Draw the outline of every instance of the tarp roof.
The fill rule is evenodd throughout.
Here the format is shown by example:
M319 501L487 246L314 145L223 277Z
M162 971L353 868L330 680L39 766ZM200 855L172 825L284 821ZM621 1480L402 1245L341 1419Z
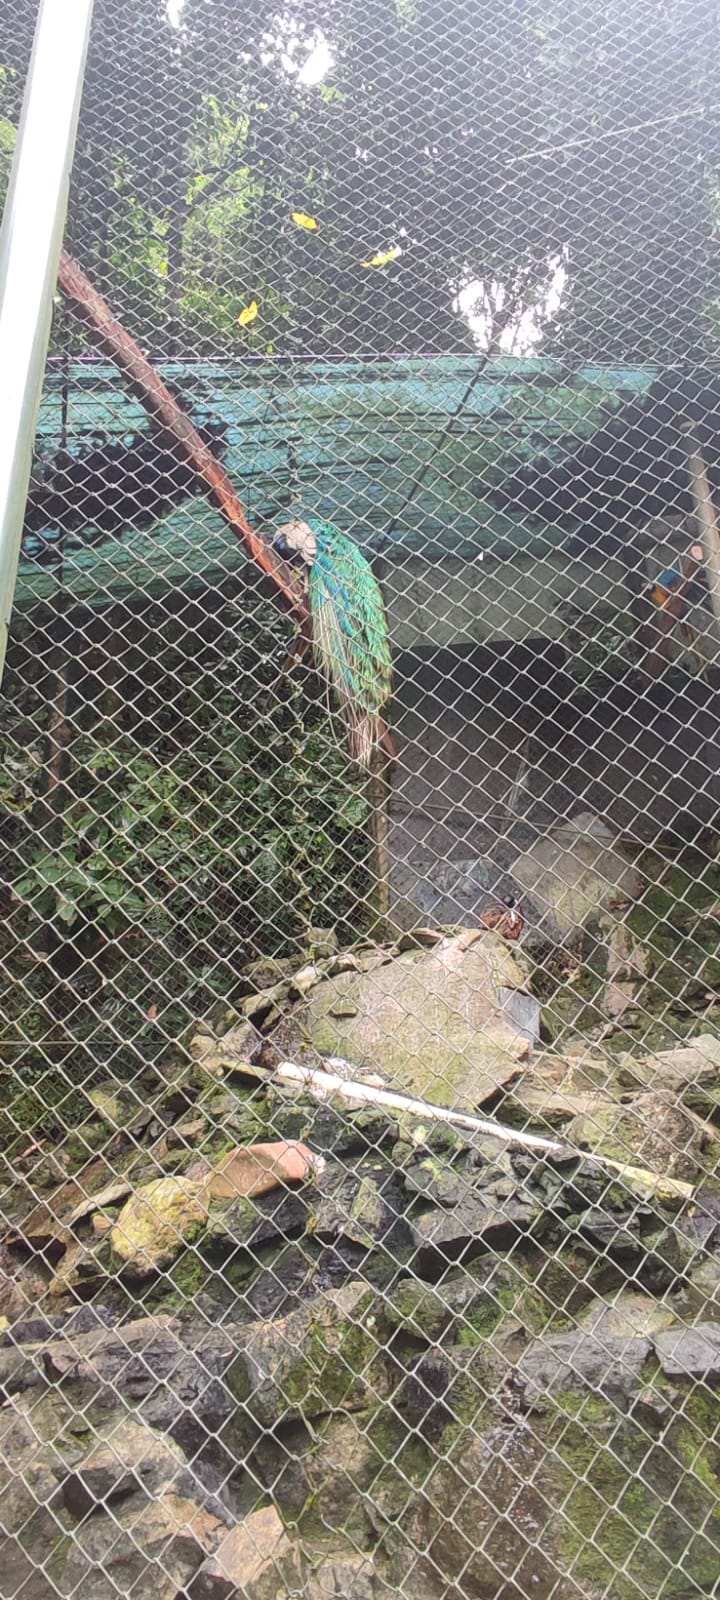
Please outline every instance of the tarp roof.
M254 524L261 527L286 516L292 507L332 519L366 547L394 556L416 551L435 559L449 553L470 558L487 549L507 558L521 550L547 551L565 540L568 531L521 507L500 509L490 496L529 464L567 461L626 404L647 394L658 374L650 368L591 366L573 372L554 361L460 356L342 362L296 360L166 364L159 369L199 425L221 432L223 458ZM206 498L189 493L151 525L131 518L110 538L89 524L66 533L63 583L71 599L96 604L185 585L190 579L211 582L245 567L246 555ZM79 460L94 448L133 446L150 432L148 418L109 363L85 360L48 373L38 428L36 474L47 477L60 449ZM56 593L58 525L39 530L26 537L16 599L21 608Z
M688 371L667 371L658 376L648 389L627 401L568 457L548 452L523 465L490 494L499 510L512 515L551 516L556 525L594 540L599 533L613 533L627 540L627 530L671 511L689 517L693 510L689 481L687 431L690 427L701 444L713 489L720 479L720 377L715 369Z

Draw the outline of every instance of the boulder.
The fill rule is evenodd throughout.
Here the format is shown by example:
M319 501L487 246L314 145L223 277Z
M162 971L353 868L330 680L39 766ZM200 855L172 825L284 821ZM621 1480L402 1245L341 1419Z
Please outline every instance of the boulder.
M151 1427L164 1433L170 1431L189 1455L201 1445L208 1433L218 1433L236 1409L236 1401L226 1381L241 1339L235 1326L215 1327L203 1320L175 1319L156 1315L110 1330L103 1329L54 1340L33 1354L31 1364L39 1383L43 1372L47 1383L60 1386L61 1393L69 1393L80 1410L96 1406L114 1413L119 1405L137 1408L136 1415Z
M250 1018L234 1018L232 1027L218 1036L208 1024L201 1024L191 1035L188 1045L188 1053L202 1072L211 1078L223 1078L229 1062L251 1064L256 1058L263 1045L263 1036Z
M138 1109L138 1102L133 1094L111 1079L86 1091L86 1096L102 1120L114 1129L126 1128L129 1122Z
M109 1234L111 1248L133 1275L139 1277L148 1276L168 1266L183 1246L207 1221L207 1207L203 1200L203 1184L185 1179L165 1177L143 1186L124 1205Z
M47 1273L43 1269L43 1258L24 1259L26 1253L24 1249L14 1252L0 1245L0 1317L11 1323L31 1312L42 1301L47 1285Z
M620 1057L618 1078L621 1088L637 1090L647 1089L681 1098L689 1108L703 1116L713 1114L720 1103L720 1039L712 1035L704 1034L696 1037L687 1045L641 1057L625 1054Z
M507 995L525 988L525 976L505 943L493 933L467 932L442 939L433 949L408 951L369 974L345 972L316 986L307 1004L306 1027L312 1045L325 1057L342 1057L361 1073L378 1073L393 1089L443 1105L471 1111L520 1073L531 1048L523 1030L512 1025L507 1014Z
M692 1114L673 1102L669 1096L650 1091L624 1104L607 1099L575 1118L567 1130L568 1142L578 1148L585 1148L617 1162L643 1168L660 1176L694 1182L708 1135Z
M242 1247L251 1252L257 1252L261 1246L276 1241L282 1242L302 1234L307 1227L310 1210L308 1199L298 1191L282 1191L269 1193L255 1200L239 1197L231 1201L214 1203L208 1218L208 1228L204 1240L209 1244L226 1242L228 1246Z
M501 1107L495 1114L523 1123L533 1123L542 1128L553 1130L564 1127L580 1115L592 1115L596 1106L611 1100L615 1084L612 1068L604 1057L594 1057L588 1046L581 1061L568 1054L564 1056L549 1052L535 1054L522 1078L507 1087Z
M403 1220L403 1208L399 1180L394 1171L378 1162L368 1162L347 1173L342 1167L329 1174L311 1218L309 1231L319 1240L329 1240L340 1236L368 1249L381 1242L396 1251L409 1241L409 1231Z
M419 1271L430 1271L441 1260L470 1260L480 1253L509 1246L519 1233L528 1229L541 1213L540 1199L519 1185L505 1194L483 1189L471 1192L449 1210L427 1209L410 1218L409 1223Z
M384 1464L383 1456L374 1443L364 1417L359 1419L354 1415L331 1414L315 1421L311 1430L302 1425L290 1432L284 1429L280 1438L267 1432L259 1442L253 1460L253 1471L279 1507L286 1519L296 1525L304 1540L326 1538L329 1533L342 1534L360 1548L373 1541L371 1520L374 1483Z
M226 1382L249 1416L264 1429L299 1416L307 1419L355 1406L386 1392L384 1325L375 1295L364 1283L351 1282L270 1323L255 1323L245 1330Z
M481 1436L472 1428L462 1429L444 1461L440 1461L414 1492L410 1491L400 1526L390 1532L385 1540L390 1553L390 1575L399 1593L410 1593L419 1600L439 1600L450 1595L472 1596L474 1600L519 1600L580 1600L581 1589L564 1586L552 1534L552 1508L557 1498L553 1461L532 1429L518 1421L512 1432L512 1448L499 1425Z
M617 1294L609 1301L597 1300L590 1305L580 1319L581 1327L602 1340L607 1337L633 1339L637 1337L652 1338L670 1326L674 1320L674 1313L664 1301L635 1290L628 1290Z
M630 1263L640 1262L644 1252L639 1232L639 1222L637 1218L598 1207L578 1213L575 1220L578 1231L602 1252Z
M51 1545L62 1527L61 1510L58 1506L58 1468L62 1469L62 1462L51 1442L42 1437L44 1430L41 1423L36 1432L30 1417L7 1409L0 1425L0 1489L2 1493L2 1510L0 1514L0 1528L7 1539L13 1534L23 1539L29 1526L34 1524L36 1537L42 1532L43 1540L49 1536Z
M201 1503L168 1490L147 1502L140 1510L104 1512L87 1518L75 1528L64 1564L57 1575L59 1594L82 1594L84 1600L117 1600L117 1595L151 1595L153 1600L176 1600L206 1558L217 1548L227 1530L221 1519Z
M432 1467L417 1460L401 1523L383 1531L383 1541L396 1591L413 1593L414 1600L446 1600L450 1594L490 1600L584 1600L605 1595L622 1600L662 1594L672 1600L711 1593L716 1582L720 1519L714 1469L713 1423L707 1419L699 1431L694 1418L676 1414L671 1443L665 1425L650 1422L643 1389L631 1408L606 1392L582 1385L573 1373L571 1390L544 1393L530 1418L510 1407L500 1416L491 1408L472 1426L449 1425Z
M583 930L617 900L633 900L640 891L639 874L614 845L612 831L596 814L583 812L549 835L539 837L513 864L513 877L532 902L539 931L552 942L571 946L581 941Z
M188 1587L189 1600L234 1600L241 1594L245 1600L278 1600L287 1593L306 1591L302 1587L302 1563L298 1544L289 1537L276 1510L270 1506L251 1514L241 1523L227 1532L212 1557L203 1564Z
M655 1342L655 1350L663 1372L669 1377L682 1377L709 1382L720 1380L720 1326L713 1323L700 1323L691 1329L684 1327L669 1329L657 1335Z
M101 1439L97 1439L62 1484L64 1505L73 1516L81 1518L101 1506L120 1501L134 1494L155 1495L163 1488L171 1484L185 1465L185 1457L177 1445L170 1439L131 1417L127 1417Z
M314 1567L308 1575L303 1593L305 1600L381 1600L381 1596L387 1600L387 1590L384 1584L375 1580L373 1562L367 1555L358 1554L349 1549L345 1552L332 1555Z
M96 1248L77 1243L68 1248L61 1260L47 1288L48 1295L52 1298L68 1296L78 1299L86 1299L94 1294L108 1278L108 1264L102 1260ZM113 1227L107 1218L108 1224L107 1232ZM99 1237L96 1233L96 1244Z
M651 1340L640 1335L628 1333L617 1336L610 1333L585 1330L539 1339L524 1352L517 1367L518 1380L522 1385L526 1403L531 1405L545 1394L582 1390L606 1396L620 1404L625 1404L643 1387L642 1372L652 1353Z
M22 1203L14 1209L12 1229L3 1230L3 1245L42 1252L48 1263L55 1264L66 1247L75 1242L70 1226L75 1206L87 1199L87 1192L79 1180L70 1179L54 1187L48 1201L37 1201L28 1187L27 1200L32 1200L32 1204Z

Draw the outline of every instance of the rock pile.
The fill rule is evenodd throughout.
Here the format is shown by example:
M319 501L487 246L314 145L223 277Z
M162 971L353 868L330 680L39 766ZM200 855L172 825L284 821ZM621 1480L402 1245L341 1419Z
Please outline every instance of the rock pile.
M59 1148L7 1182L0 1301L2 1600L112 1600L121 1592L163 1600L282 1600L289 1594L371 1600L402 1592L416 1600L600 1600L684 1600L714 1591L720 1550L720 1492L716 1392L720 1376L720 1186L716 1170L720 1043L707 1035L657 1057L558 1056L532 1050L510 998L525 991L524 975L491 933L478 937L415 937L402 950L328 954L248 995L244 1015L207 1022L146 1117L115 1116L106 1147L69 1176ZM289 1046L310 1063L341 1054L351 1076L389 1083L437 1104L489 1109L520 1127L557 1132L574 1148L554 1156L349 1099L320 1101L281 1082L272 1065ZM694 1202L596 1163L598 1154L695 1185Z

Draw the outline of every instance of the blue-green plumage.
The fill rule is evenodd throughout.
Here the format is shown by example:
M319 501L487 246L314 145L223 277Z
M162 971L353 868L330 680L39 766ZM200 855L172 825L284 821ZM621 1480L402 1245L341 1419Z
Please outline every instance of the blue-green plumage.
M274 546L285 559L302 559L307 569L307 591L311 618L315 661L333 692L348 732L350 751L354 758L368 765L373 748L390 740L382 712L391 692L392 665L383 597L368 561L356 545L332 524L316 518L289 523L279 530Z

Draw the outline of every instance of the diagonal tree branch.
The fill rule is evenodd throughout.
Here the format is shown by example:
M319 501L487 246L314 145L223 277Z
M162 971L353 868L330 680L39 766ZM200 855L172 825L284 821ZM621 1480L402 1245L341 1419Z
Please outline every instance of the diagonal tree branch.
M98 344L125 377L133 393L147 411L174 439L180 456L192 469L254 562L272 581L285 602L301 621L306 621L308 614L304 596L262 537L253 530L226 470L214 457L190 419L180 406L133 338L113 314L107 303L94 287L80 266L64 250L61 256L58 284L63 295L90 327Z

